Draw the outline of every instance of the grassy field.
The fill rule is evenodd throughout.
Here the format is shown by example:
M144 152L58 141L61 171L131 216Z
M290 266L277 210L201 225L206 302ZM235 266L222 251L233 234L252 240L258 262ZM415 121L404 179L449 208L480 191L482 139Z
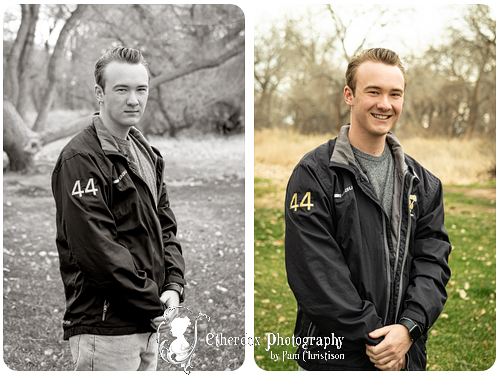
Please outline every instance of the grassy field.
M495 362L496 344L496 198L494 181L474 182L487 173L485 169L480 171L476 168L473 172L458 179L458 174L451 170L445 173L434 168L434 172L445 182L444 197L446 214L445 223L453 248L449 262L452 272L451 280L447 286L448 300L440 317L431 329L428 341L428 370L486 370ZM255 188L254 245L255 269L254 313L255 335L264 338L263 344L255 347L255 359L258 366L266 370L295 370L297 366L294 360L283 357L283 353L295 353L294 347L277 342L266 351L266 332L283 337L291 337L294 329L296 309L296 302L286 280L284 261L284 223L283 200L286 181L294 164L306 147L310 149L323 142L319 137L300 137L293 135L283 141L284 135L274 143L271 135L256 134L255 156L256 160L254 184ZM279 153L282 143L290 155L281 147L282 158L273 160L269 155ZM447 144L443 144L439 155L443 159L443 153L454 154L444 150ZM429 155L426 159L427 165L437 165ZM477 147L463 143L462 147L473 150ZM420 148L426 148L425 140L420 140ZM269 143L274 145L270 150L263 144ZM466 181L467 185L457 185L458 181ZM480 166L484 168L488 161L484 161Z
M440 178L445 185L456 184L462 185L475 183L479 180L486 180L491 179L491 172L495 170L496 150L494 140L476 139L469 141L465 141L461 139L440 139L410 138L408 139L399 139L406 153L415 158L421 164ZM293 168L304 154L319 145L334 137L334 135L299 135L295 133L274 129L265 129L260 131L256 131L254 136L255 144L255 177L271 178L278 186L282 186L281 182L286 182Z
M201 139L152 139L151 143L159 148L166 160L166 180L172 207L178 220L178 236L182 244L186 265L186 305L195 315L200 311L210 317L210 323L197 332L199 340L190 370L236 370L244 362L244 346L208 346L204 341L208 333L222 333L226 336L244 336L245 295L244 290L245 271L244 222L244 135L226 138L208 136ZM55 242L55 206L50 190L50 173L60 149L68 140L61 140L45 147L38 160L38 173L31 175L4 174L3 185L3 319L3 361L10 369L28 371L37 370L50 371L73 370L68 342L62 339L62 321L65 303ZM168 364L160 359L158 369L181 371L180 367ZM189 328L185 338L193 337Z

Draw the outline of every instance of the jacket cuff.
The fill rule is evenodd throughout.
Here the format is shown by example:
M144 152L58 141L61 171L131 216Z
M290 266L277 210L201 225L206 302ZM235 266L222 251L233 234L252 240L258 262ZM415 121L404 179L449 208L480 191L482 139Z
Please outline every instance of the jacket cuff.
M182 276L178 276L174 274L171 274L165 278L164 286L170 283L176 283L182 286L186 285L186 281L185 280Z
M422 334L423 334L427 331L429 327L426 326L425 321L425 317L424 317L417 313L409 309L405 309L402 313L399 318L399 319L403 318L407 318L410 319L419 325L421 329Z

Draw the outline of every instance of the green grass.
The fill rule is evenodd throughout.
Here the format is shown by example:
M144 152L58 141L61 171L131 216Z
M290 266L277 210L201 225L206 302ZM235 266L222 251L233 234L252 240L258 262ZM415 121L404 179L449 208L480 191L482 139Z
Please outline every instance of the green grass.
M448 231L453 248L449 261L452 275L447 287L449 298L440 317L431 329L427 343L428 363L427 370L484 370L490 368L495 361L496 343L496 284L495 273L496 269L495 198L491 194L494 183L478 185L445 187L444 199L446 210L445 224ZM294 353L296 348L277 343L266 352L266 333L278 334L282 337L291 337L294 329L296 308L296 302L287 282L284 261L284 210L275 206L256 207L254 216L255 302L255 336L261 336L261 346L255 346L255 359L258 366L266 370L296 370L297 366L294 360L283 357L283 352ZM275 194L276 188L270 180L257 179L255 183L255 192L258 197ZM478 190L490 188L490 194L478 194ZM278 361L270 355L278 354Z
M284 338L293 336L296 311L296 302L286 280L286 274L284 260L284 213L282 209L256 209L254 215L254 230L255 248L254 252L255 272L255 336L262 338L259 346L255 346L255 355L257 366L267 370L292 370L297 369L296 361L283 359L283 352L295 353L295 349L290 345L283 345L278 341L267 350L267 334L271 334L270 339L279 335ZM280 358L275 362L271 357L271 353L278 354Z

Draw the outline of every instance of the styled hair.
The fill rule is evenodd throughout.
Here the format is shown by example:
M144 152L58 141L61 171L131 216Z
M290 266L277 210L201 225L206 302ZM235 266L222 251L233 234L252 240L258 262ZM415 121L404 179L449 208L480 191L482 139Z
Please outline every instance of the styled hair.
M368 49L353 58L348 65L346 72L346 85L352 89L354 95L356 86L356 74L357 70L362 63L369 61L378 62L383 63L387 65L396 66L400 69L403 75L404 79L404 88L406 89L407 80L405 70L399 57L396 53L391 50L382 48L371 48L373 49Z
M137 50L132 48L122 47L115 47L105 52L99 59L96 63L94 73L96 84L100 86L104 92L105 87L104 70L108 64L114 61L123 62L131 64L141 64L145 67L147 71L149 77L150 73L148 67L148 65L141 52Z

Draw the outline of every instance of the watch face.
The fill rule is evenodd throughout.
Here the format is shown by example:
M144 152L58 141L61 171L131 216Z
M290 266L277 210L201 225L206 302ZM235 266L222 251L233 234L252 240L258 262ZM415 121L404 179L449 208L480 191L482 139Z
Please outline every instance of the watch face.
M410 337L413 342L418 340L420 338L421 334L420 329L417 324L409 319L401 319L399 323L403 325L408 329Z
M412 341L417 341L420 337L421 334L420 331L419 327L415 324L410 330L409 332L411 337Z

